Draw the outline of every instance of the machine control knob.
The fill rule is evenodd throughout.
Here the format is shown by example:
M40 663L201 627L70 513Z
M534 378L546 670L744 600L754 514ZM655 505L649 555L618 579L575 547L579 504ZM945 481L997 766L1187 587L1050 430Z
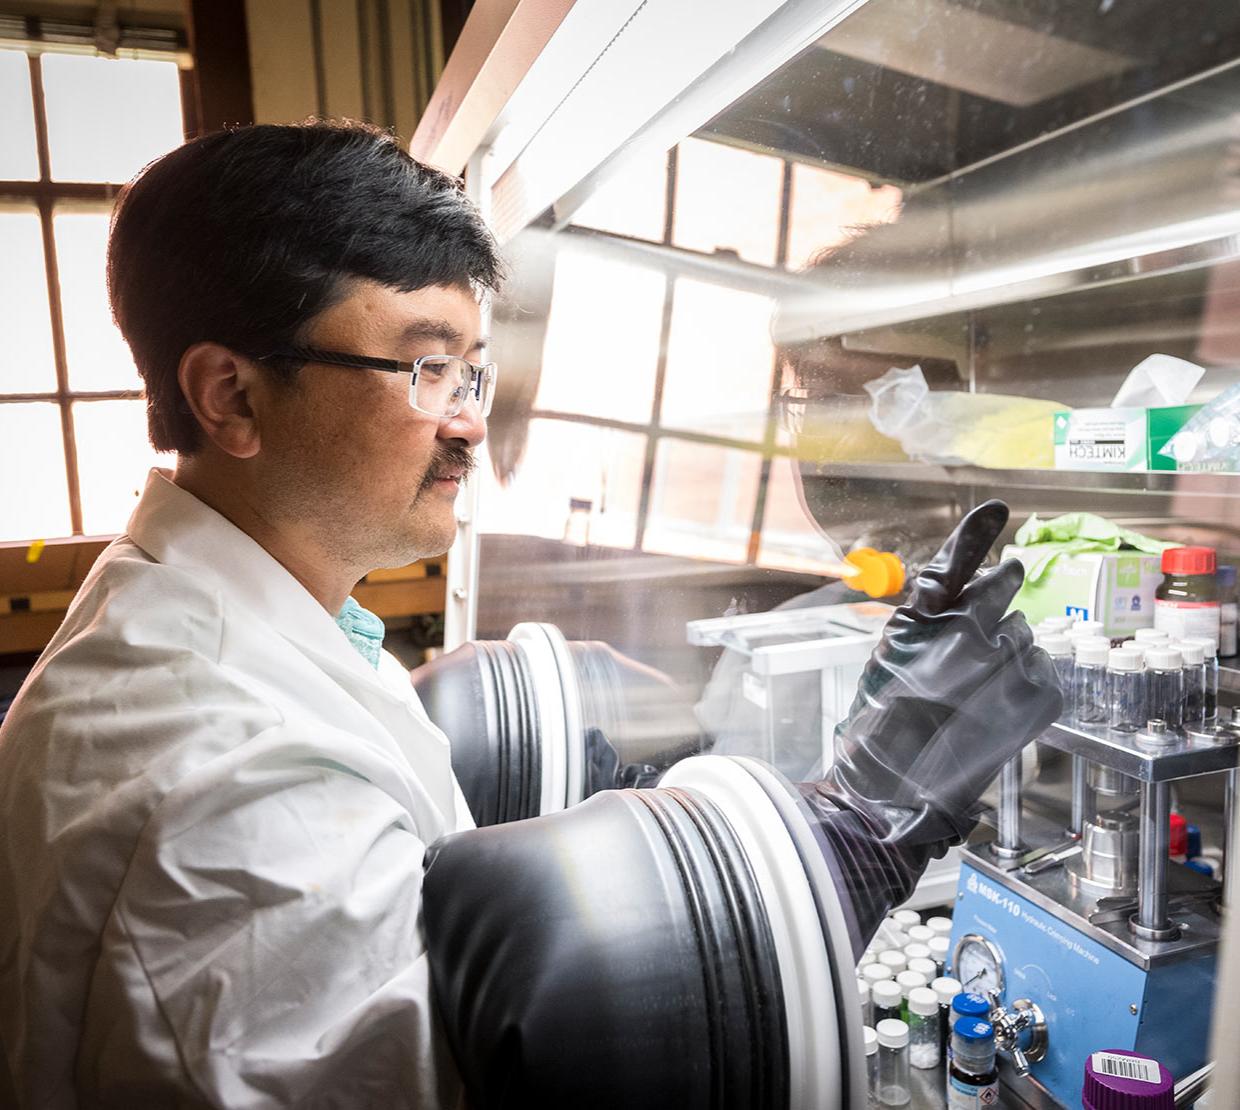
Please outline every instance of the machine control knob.
M1007 1008L996 1004L992 1010L991 1021L995 1029L997 1048L1010 1056L1017 1074L1023 1077L1027 1075L1031 1064L1042 1060L1047 1053L1048 1030L1044 1015L1037 1004L1028 999L1018 999Z

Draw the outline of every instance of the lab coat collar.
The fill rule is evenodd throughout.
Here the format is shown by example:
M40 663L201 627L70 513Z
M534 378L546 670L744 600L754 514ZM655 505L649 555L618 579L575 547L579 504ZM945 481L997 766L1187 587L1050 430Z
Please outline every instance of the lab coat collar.
M158 562L192 570L219 582L223 590L258 615L308 655L384 691L392 698L395 694L355 650L333 618L293 575L253 538L188 491L173 483L171 472L157 468L150 471L144 491L127 525L128 537Z

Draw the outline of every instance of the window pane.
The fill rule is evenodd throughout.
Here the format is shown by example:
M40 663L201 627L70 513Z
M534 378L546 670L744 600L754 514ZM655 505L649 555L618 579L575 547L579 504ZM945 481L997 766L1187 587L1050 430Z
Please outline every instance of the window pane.
M898 217L903 190L893 185L872 186L862 177L827 170L796 162L792 175L788 257L788 268L799 269L807 265L814 256L851 238L857 229L894 221Z
M658 272L617 263L576 250L561 253L557 259L552 299L536 406L541 409L645 423L650 419L657 363L665 281Z
M32 209L0 208L0 284L0 333L4 336L5 352L0 381L0 393L55 392L56 382L43 247L39 215Z
M654 241L662 241L665 218L668 156L666 152L659 152L625 166L622 172L606 180L574 215L572 223L618 234Z
M49 53L41 57L52 177L56 180L126 182L151 160L184 142L178 68L174 62L103 58Z
M676 245L699 251L734 250L744 259L772 267L776 260L783 163L777 158L698 139L687 139L679 146L673 240Z
M108 212L58 211L54 217L54 233L57 251L70 388L77 390L140 389L142 385L129 350L112 320L108 303L106 281L106 253L109 218Z
M156 454L148 439L144 400L78 402L73 409L84 533L88 535L122 533L145 484L148 471L155 466L170 466L174 457L171 453Z
M0 114L0 180L37 180L39 173L28 60L25 52L5 49L0 51Z
M506 487L499 487L489 466L481 471L487 532L562 538L571 531L578 541L588 540L590 544L630 549L634 545L646 441L643 434L560 421L536 419L531 422L526 452L514 478ZM570 501L575 501L578 515L569 529Z
M0 475L5 476L3 509L0 513L0 541L28 540L64 536L72 533L59 407L51 403L0 403ZM10 480L18 474L21 480Z
M670 439L663 439L657 449L649 514L642 548L648 551L729 562L745 562L761 470L761 457L758 453Z
M824 537L811 520L798 495L793 468L797 462L787 457L779 457L772 460L767 489L758 561L759 565L801 571L820 572L823 561L839 561L844 555L833 542Z
M682 278L676 282L660 424L742 439L762 440L770 402L774 354L769 330L773 308L770 298Z

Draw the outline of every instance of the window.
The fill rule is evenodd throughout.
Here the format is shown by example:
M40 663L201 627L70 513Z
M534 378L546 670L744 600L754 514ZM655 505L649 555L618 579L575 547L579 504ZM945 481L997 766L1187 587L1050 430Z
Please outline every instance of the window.
M0 236L0 322L8 348L0 380L0 473L22 479L5 483L7 503L0 517L0 542L122 531L150 466L159 461L147 442L141 384L128 349L111 319L103 273L111 207L118 189L147 163L184 140L179 68L173 60L104 57L2 48L0 56Z

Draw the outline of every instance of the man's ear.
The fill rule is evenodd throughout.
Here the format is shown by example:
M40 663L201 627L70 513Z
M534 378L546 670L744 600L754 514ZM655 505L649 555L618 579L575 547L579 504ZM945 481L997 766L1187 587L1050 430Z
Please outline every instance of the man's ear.
M223 452L236 458L249 458L257 454L261 445L259 421L251 401L259 370L251 361L238 356L224 346L209 341L190 346L183 354L178 369L178 382L188 405L202 428L204 435Z

